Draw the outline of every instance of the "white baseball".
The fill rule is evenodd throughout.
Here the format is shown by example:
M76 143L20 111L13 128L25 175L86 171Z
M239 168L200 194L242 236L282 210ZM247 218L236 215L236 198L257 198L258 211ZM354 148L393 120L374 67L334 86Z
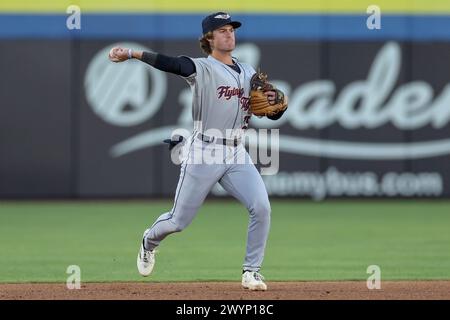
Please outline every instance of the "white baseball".
M109 59L113 62L118 62L120 61L116 55L116 52L117 48L115 47L111 49L109 53Z

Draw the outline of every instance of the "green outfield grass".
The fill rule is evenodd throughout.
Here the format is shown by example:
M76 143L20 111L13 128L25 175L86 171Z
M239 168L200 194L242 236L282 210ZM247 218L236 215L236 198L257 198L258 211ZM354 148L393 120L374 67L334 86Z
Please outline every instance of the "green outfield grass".
M154 273L150 278L141 278L136 271L136 256L143 231L162 213L171 207L171 201L116 201L106 202L0 202L0 282L65 282L68 276L65 271L69 265L81 266L81 281L182 281L235 280L240 278L242 260L245 252L246 233L248 220L246 210L236 201L207 201L192 224L185 231L169 236L160 246ZM368 265L379 265L383 280L450 279L450 203L443 201L328 201L319 203L304 201L272 201L272 226L262 272L269 281L282 280L365 280L369 276L366 272Z

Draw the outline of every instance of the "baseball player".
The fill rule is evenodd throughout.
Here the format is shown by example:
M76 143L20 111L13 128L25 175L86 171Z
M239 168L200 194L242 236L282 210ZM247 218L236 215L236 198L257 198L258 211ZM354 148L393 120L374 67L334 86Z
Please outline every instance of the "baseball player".
M184 56L172 57L153 52L145 52L119 47L112 48L108 58L114 62L121 62L130 59L138 59L160 70L176 74L184 78L191 87L193 95L192 111L194 123L193 133L184 143L184 155L172 209L159 217L144 233L137 259L137 269L142 276L151 275L155 262L155 249L167 235L183 230L190 224L213 186L218 182L230 194L239 200L248 209L249 217L247 244L242 276L242 287L252 290L266 290L267 286L259 272L262 264L269 231L271 209L266 188L260 175L241 141L242 131L247 128L251 113L249 109L250 91L250 81L255 71L250 65L240 62L231 55L235 47L235 30L241 26L240 22L232 20L228 13L218 12L204 18L202 22L203 35L200 39L200 45L208 58L192 58ZM193 159L196 154L218 152L225 148L226 152L221 163L194 163ZM276 96L276 91L266 91L265 94L269 103L273 104ZM274 120L280 118L284 111L268 117ZM229 161L239 159L245 159L245 163Z

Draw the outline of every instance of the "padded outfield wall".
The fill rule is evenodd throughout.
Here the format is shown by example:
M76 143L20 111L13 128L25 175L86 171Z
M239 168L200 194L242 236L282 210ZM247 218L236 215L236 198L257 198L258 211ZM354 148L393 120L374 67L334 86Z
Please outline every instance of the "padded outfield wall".
M107 6L98 1L12 1L0 4L0 82L0 198L63 198L172 196L178 179L179 167L171 163L167 147L162 142L176 128L192 128L190 91L185 81L178 77L160 72L136 61L114 64L107 60L108 49L117 44L175 55L201 56L197 40L201 32L201 19L209 13L225 9L244 25L237 32L238 47L233 55L268 73L273 81L289 95L289 109L280 120L251 119L252 128L279 128L279 174L264 176L270 195L320 199L331 197L405 197L449 198L450 189L450 3L443 1L416 1L301 1L280 1L256 6L256 1L229 1L226 9L218 2L178 4L161 1L111 1ZM381 30L367 29L367 5L376 4L381 8ZM81 29L68 30L66 9L71 4L78 4L81 10ZM213 194L223 196L223 190L214 187Z

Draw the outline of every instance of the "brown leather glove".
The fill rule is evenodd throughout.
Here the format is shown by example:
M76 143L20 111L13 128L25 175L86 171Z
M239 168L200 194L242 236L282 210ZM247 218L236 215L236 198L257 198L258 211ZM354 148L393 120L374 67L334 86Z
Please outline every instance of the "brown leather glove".
M282 91L278 90L271 84L267 80L267 75L261 72L256 72L252 77L250 83L251 87L250 94L250 109L252 113L257 116L272 116L278 113L278 112L286 110L288 106L288 102L287 98ZM270 102L265 92L274 90L275 94L275 99Z

